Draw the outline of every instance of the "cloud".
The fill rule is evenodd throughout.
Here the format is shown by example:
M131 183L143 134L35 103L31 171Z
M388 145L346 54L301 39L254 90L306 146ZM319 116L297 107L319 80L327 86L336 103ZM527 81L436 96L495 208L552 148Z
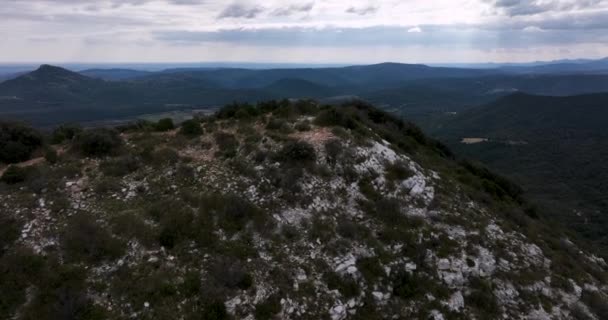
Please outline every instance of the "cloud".
M368 5L370 6L358 7L353 7L355 6L349 7L346 11L347 13L360 15L362 16L375 13L379 10L379 6Z
M384 26L361 28L343 28L329 27L321 29L317 28L295 27L290 28L228 29L209 32L178 31L158 32L154 35L157 40L180 45L197 45L207 43L230 43L257 46L290 47L310 46L325 47L359 47L392 46L396 48L417 47L423 47L437 51L442 51L451 48L473 48L481 50L490 50L494 48L520 48L569 45L573 42L595 44L605 43L608 39L608 34L602 30L590 31L582 35L576 30L565 31L561 30L546 30L533 32L529 27L518 30L504 29L486 30L464 25L445 27L447 26L419 26L410 27Z
M272 15L277 16L290 16L294 14L301 13L306 13L310 12L313 8L315 4L315 1L307 3L290 5L286 7L280 8L275 9L272 13Z
M260 13L264 12L264 8L260 6L255 6L257 5L250 6L237 3L228 6L219 14L218 18L222 19L223 18L239 18L252 19L257 17Z
M485 0L499 10L509 16L524 16L535 15L548 12L565 12L592 8L596 8L601 5L605 5L607 1L601 0Z
M533 49L548 48L560 55L566 47L570 55L608 55L608 0L407 0L345 0L325 1L303 0L36 0L0 0L5 5L0 7L0 37L3 41L3 49L0 60L18 60L24 57L54 55L74 59L97 52L101 55L138 59L155 54L149 47L175 47L174 54L178 57L196 57L218 46L246 48L244 52L234 53L246 58L249 51L267 50L270 45L278 55L282 52L286 58L294 55L306 58L301 52L314 52L315 47L329 53L331 48L340 53L389 51L398 57L407 57L397 51L413 53L418 48L424 48L425 53L454 59L454 50L482 50L486 52L527 52ZM531 59L540 58L537 53L530 55Z

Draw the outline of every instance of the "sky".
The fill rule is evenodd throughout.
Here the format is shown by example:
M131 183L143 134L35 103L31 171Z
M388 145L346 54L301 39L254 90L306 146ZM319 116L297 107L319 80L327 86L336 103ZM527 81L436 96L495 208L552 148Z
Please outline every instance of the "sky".
M0 63L55 62L108 62L249 62L302 63L374 63L387 61L412 63L521 62L581 58L602 58L608 56L608 0L334 0L291 1L217 0L0 0Z

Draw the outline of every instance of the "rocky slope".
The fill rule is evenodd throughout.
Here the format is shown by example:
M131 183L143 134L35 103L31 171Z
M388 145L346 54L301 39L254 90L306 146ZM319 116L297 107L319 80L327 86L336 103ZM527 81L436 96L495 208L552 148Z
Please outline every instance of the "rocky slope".
M6 170L0 190L0 288L0 314L10 319L322 319L601 319L607 318L607 266L603 259L586 252L537 217L533 210L520 198L516 187L480 168L455 162L447 149L423 136L417 128L368 106L318 107L314 102L271 102L253 106L228 106L212 117L188 122L181 128L159 132L146 123L122 129L120 136L108 129L82 133L54 148L68 150L52 163L39 163L24 170Z

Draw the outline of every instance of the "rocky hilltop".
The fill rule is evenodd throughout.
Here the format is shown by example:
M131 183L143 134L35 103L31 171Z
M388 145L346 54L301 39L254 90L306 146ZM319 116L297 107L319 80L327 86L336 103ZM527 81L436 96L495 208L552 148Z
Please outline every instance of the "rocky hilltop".
M362 103L351 103L338 107L318 105L311 101L282 102L227 106L211 117L189 120L176 129L168 118L157 123L140 123L117 130L101 129L83 131L63 125L49 137L42 137L25 161L4 168L0 193L0 313L8 319L508 319L608 319L608 267L603 259L586 251L546 221L523 198L518 187L478 166L456 161L448 149L426 137L416 127ZM13 128L1 137L10 140L18 136ZM19 138L25 145L33 140Z

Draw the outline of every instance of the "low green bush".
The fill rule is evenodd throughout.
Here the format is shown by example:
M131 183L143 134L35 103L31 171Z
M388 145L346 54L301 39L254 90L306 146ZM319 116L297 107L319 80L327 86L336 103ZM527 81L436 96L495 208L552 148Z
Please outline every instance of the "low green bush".
M119 240L113 237L107 230L103 229L97 221L90 215L86 213L79 213L69 219L68 223L62 234L60 243L67 259L71 261L84 261L93 263L97 263L106 260L111 260L120 257L123 253L125 249L124 244Z
M338 161L339 157L344 153L344 147L340 141L336 139L334 139L326 142L324 146L326 154L327 162L332 165L335 165Z
M423 277L417 274L411 274L405 271L395 272L395 274L393 277L393 294L398 297L405 300L414 298L424 294L428 290L427 283Z
M239 141L237 139L235 135L229 133L223 132L218 132L214 134L214 137L218 147L218 151L217 155L221 157L227 158L231 158L236 156L238 149L239 145Z
M42 135L34 129L18 123L6 122L0 122L0 162L9 163L19 163L30 159L33 152L37 149L42 146L43 142Z
M310 144L306 142L302 141L291 141L284 145L277 155L278 159L286 163L311 163L315 161L317 156L314 147Z
M0 211L0 256L1 258L5 251L19 236L20 232L19 224L17 220L11 217L4 211Z
M60 144L67 141L68 142L72 140L84 130L78 125L65 124L58 127L52 132L51 137L51 144Z
M19 167L15 165L10 165L6 170L0 178L0 181L9 185L12 185L24 182L28 177L28 169Z
M105 175L117 177L121 177L133 172L137 170L140 166L140 159L132 155L127 155L118 158L110 159L105 161L100 164L100 169Z
M385 276L385 272L381 265L378 257L366 257L357 259L356 265L358 270L363 276L370 284Z
M499 311L499 307L494 293L493 287L491 282L479 278L475 278L469 282L472 289L472 291L465 299L466 304L471 306L476 309L481 316L485 317L497 315Z
M169 131L174 129L175 127L173 120L170 118L163 118L158 121L158 122L154 124L154 130L160 132L164 132Z
M56 150L52 148L46 148L44 156L46 161L51 164L55 164L60 159Z
M158 150L152 151L147 155L142 155L142 157L146 162L151 164L156 167L166 165L173 165L179 162L180 156L177 151L171 148L162 148Z
M409 167L407 163L399 161L386 165L386 179L389 181L400 181L405 180L409 178L415 174Z
M102 129L92 129L83 132L76 137L74 145L75 149L86 156L99 157L115 154L119 151L123 144L123 142L117 131L110 129L100 128Z
M343 276L334 272L329 271L324 274L324 279L327 285L330 290L337 290L346 298L353 298L359 296L360 292L359 286L356 280L352 276L348 275Z
M197 119L189 119L191 120L184 121L181 125L180 134L190 137L194 137L199 136L203 134L203 129L202 129L200 121Z
M280 298L276 294L268 298L263 302L259 303L255 308L254 315L256 320L269 320L274 318L276 314L278 314L281 310Z
M218 301L207 304L204 308L202 313L200 316L202 320L225 320L229 319L229 315L223 302L221 301Z
M4 254L0 250L0 314L9 318L14 314L17 309L26 301L26 290L35 280L39 278L44 266L43 259L35 254L29 249L19 247L8 251ZM0 224L1 232L7 230ZM0 241L3 241L6 235L1 235Z
M234 118L239 119L246 119L257 116L261 113L260 109L252 105L247 103L241 104L235 102L235 103L227 105L223 107L215 114L218 119L230 119Z
M253 284L253 279L251 275L247 273L241 262L237 260L221 257L210 267L210 274L215 282L229 289L238 289L245 290L251 288Z
M584 290L581 299L591 310L599 319L608 319L608 297L603 294L599 292L595 291Z
M185 240L194 238L195 232L195 217L193 211L183 204L179 204L177 207L173 207L167 211L162 213L160 220L161 230L158 239L160 245L169 249L173 248Z

